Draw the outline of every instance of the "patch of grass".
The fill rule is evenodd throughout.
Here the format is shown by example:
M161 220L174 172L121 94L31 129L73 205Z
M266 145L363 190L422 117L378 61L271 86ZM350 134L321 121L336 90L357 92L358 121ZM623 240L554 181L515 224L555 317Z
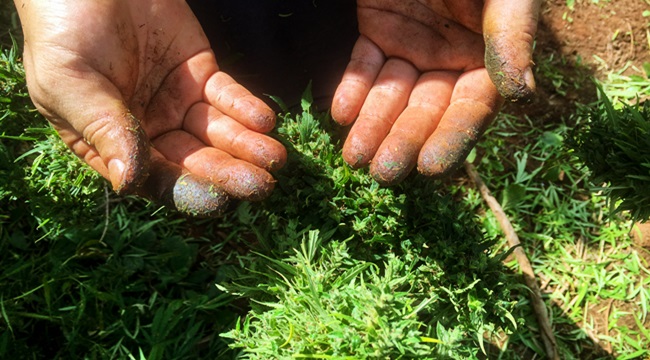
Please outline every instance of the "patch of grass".
M620 109L624 103L635 103L642 102L650 98L650 63L643 64L643 69L638 68L628 63L620 69L615 71L610 71L607 76L600 84L604 92L603 96L607 97L616 109ZM599 62L604 63L603 59L597 59Z
M583 359L606 358L609 348L623 358L642 357L650 344L643 334L647 331L647 264L641 250L635 248L629 234L631 223L629 213L613 213L603 193L595 193L586 168L563 144L573 129L564 123L540 127L534 119L520 118L502 114L479 146L482 157L478 157L476 166L503 205L518 232L547 296L547 303L552 315L554 330L559 343L560 357L564 359ZM501 358L527 358L521 354L532 353L543 355L541 344L537 343L534 328L521 328L502 340L505 348ZM500 233L492 214L488 212L482 220L489 236ZM516 307L515 317L533 320L527 307ZM466 192L465 200L481 209L481 205L474 192ZM619 313L612 315L619 308L625 308L640 320L638 325L632 317L624 317ZM513 142L511 137L521 137L536 140L529 143Z
M506 280L501 253L492 251L494 241L484 235L474 215L436 184L414 174L402 187L380 188L365 171L351 171L341 160L337 134L326 114L313 113L307 92L300 115L283 114L278 137L289 149L289 164L278 176L278 187L272 197L262 204L243 203L219 220L190 220L136 198L119 198L108 191L106 182L70 153L29 103L17 51L3 50L2 73L2 133L0 199L0 260L4 269L0 277L0 357L185 359L248 356L253 358L351 356L418 357L431 352L435 357L477 358L492 334L520 326L511 314L515 304L509 294L517 284ZM274 318L280 312L294 315L290 322Z
M598 104L584 108L580 116L586 119L571 135L569 144L575 151L576 156L580 158L591 171L592 181L597 184L606 184L601 189L609 198L615 208L615 212L630 211L635 220L646 220L650 218L650 155L647 151L650 147L650 102L635 105L623 104L617 110L603 92Z
M242 267L232 281L220 284L227 290L252 300L252 310L236 329L224 335L235 340L233 347L242 349L244 356L252 359L277 358L476 358L484 346L485 338L499 330L510 330L518 324L511 314L513 303L508 295L515 284L507 282L501 261L502 255L494 256L491 249L495 242L484 237L473 214L457 203L436 184L415 174L402 185L391 188L380 188L365 171L352 171L342 162L335 133L323 131L333 123L328 117L312 113L308 96L303 102L303 113L298 115L285 114L278 131L290 151L287 167L278 176L279 188L260 209L255 210L246 205L238 210L239 221L252 228L261 252L240 256Z

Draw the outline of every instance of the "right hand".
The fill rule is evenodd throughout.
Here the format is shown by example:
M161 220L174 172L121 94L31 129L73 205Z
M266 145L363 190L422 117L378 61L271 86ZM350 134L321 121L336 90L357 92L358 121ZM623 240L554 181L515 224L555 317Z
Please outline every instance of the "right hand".
M259 200L267 196L275 186L270 172L282 167L286 160L286 150L279 142L263 134L275 126L275 114L268 106L220 70L203 30L184 0L97 0L89 1L67 0L15 0L24 31L25 41L24 63L30 95L39 111L49 120L71 150L109 181L117 193L135 193L192 214L207 215L222 212L229 198Z
M400 182L416 167L424 175L435 177L446 176L459 167L498 112L504 100L521 101L532 97L535 87L532 69L532 51L541 0L357 0L360 35L343 78L333 99L332 116L340 124L345 126L353 124L343 148L343 158L353 169L369 165L371 174L381 185L391 185Z

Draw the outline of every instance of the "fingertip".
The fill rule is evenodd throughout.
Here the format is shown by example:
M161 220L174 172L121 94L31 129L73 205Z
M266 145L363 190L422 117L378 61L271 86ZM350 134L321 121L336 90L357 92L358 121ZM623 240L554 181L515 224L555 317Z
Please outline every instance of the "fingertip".
M392 159L384 162L382 159L378 159L371 162L370 169L370 174L376 182L383 186L392 186L398 184L406 178L414 167L414 164L406 163L402 161L397 161Z
M529 66L524 72L524 78L530 92L531 92L531 96L529 98L533 97L536 93L536 82L535 80L533 71L532 66Z
M262 133L267 133L273 130L275 126L276 122L276 116L275 112L264 104L264 106L260 105L257 105L256 115L255 113L251 115L251 121L250 125L252 130Z
M486 0L484 5L483 24L485 47L485 64L491 79L501 95L506 99L513 102L528 102L534 97L536 87L531 68L533 64L532 60L533 44L539 18L541 0Z
M347 126L353 123L359 110L356 111L349 105L347 101L339 96L335 96L332 104L331 111L331 116L334 121L338 124L342 126Z
M344 160L352 169L356 170L368 165L368 161L365 161L364 156L364 155L360 153L356 153L344 152L342 156Z
M475 146L487 125L491 120L490 118L474 119L468 119L462 118L456 119L452 119L435 131L432 136L428 139L422 148L418 156L417 165L418 171L423 175L435 178L440 178L445 177L451 174L459 168L474 146Z
M387 137L382 144L370 164L370 174L381 186L391 186L399 183L407 177L416 165L418 154L422 146L422 142L417 139L395 133Z
M229 199L225 192L206 179L190 174L184 174L177 179L173 187L171 195L171 203L176 210L194 217L213 217L223 215L229 203Z
M138 189L138 194L156 202L193 217L217 217L224 213L228 206L230 199L225 191L206 178L189 173L184 173L181 167L166 160L160 156L156 156L152 163L151 173L144 184Z
M365 36L361 35L358 39L352 52L350 60L341 80L335 92L332 104L331 110L334 121L343 126L349 125L355 121L360 112L366 98L386 61L386 58L381 49Z
M273 139L266 139L266 141L259 143L257 155L257 161L251 161L251 162L267 171L272 172L279 170L285 166L287 159L287 150L280 142Z
M446 153L437 149L436 150L428 149L427 151L423 151L420 155L417 166L418 172L428 177L436 179L445 177L456 171L467 154L463 154L447 152Z
M358 169L367 166L376 152L373 150L369 149L364 139L359 139L355 133L351 133L345 143L342 150L342 159L353 169Z
M267 172L254 166L236 160L229 166L225 166L223 170L216 173L214 179L226 192L229 195L235 199L247 201L261 201L267 198L271 194L275 187L276 180Z
M127 194L134 193L143 183L149 175L150 159L150 145L142 129L137 121L129 114L130 121L127 125L122 124L115 127L110 135L97 140L96 147L102 157L109 160L106 166L108 168L109 178L114 191L119 194Z
M331 113L332 119L341 126L347 126L352 124L357 119L370 88L360 88L358 84L351 85L345 79L339 86L335 94L332 102Z
M503 53L509 52L502 47L507 47L508 45L499 44L491 38L486 38L485 66L492 81L500 94L508 101L518 103L526 103L531 101L534 97L536 91L536 87L533 72L529 62L523 67L518 66Z
M119 159L111 159L108 164L108 168L111 184L115 192L120 193L125 185L124 182L124 176L125 166L124 162Z

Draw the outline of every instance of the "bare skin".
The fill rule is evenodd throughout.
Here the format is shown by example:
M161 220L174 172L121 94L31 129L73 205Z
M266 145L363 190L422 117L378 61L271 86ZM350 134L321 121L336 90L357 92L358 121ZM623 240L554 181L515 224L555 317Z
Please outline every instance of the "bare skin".
M531 97L535 88L531 67L532 44L537 25L540 0L405 0L357 0L360 35L347 69L333 99L332 116L341 125L353 125L343 148L343 157L354 169L370 165L371 174L381 184L390 185L401 181L416 165L421 173L435 177L447 175L460 165L499 110L505 98L512 101L525 101Z
M275 114L269 107L220 70L203 30L185 2L178 0L98 0L88 1L66 0L15 0L25 35L24 61L30 94L39 111L52 123L65 143L81 158L111 182L116 192L140 194L196 215L220 213L230 197L259 201L273 190L274 181L270 173L284 165L287 151L278 142L262 134L274 128Z

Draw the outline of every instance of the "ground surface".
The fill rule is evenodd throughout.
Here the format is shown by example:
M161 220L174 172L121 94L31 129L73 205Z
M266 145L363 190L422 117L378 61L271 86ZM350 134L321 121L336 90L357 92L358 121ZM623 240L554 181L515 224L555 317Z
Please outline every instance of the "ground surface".
M566 2L561 0L546 1L543 6L541 26L538 38L541 44L548 46L550 42L555 42L560 53L575 57L581 57L584 63L598 70L597 75L605 75L606 71L619 69L629 62L639 67L645 62L650 61L650 54L647 35L649 18L642 13L650 9L650 5L644 0L617 0L609 2L590 3L583 1L575 5L575 11L567 11ZM544 52L551 50L542 48ZM596 60L596 56L602 60Z
M650 53L648 36L650 17L644 17L643 12L650 9L650 5L644 0L633 0L597 1L578 0L572 10L568 9L566 0L550 0L543 3L537 36L535 58L538 62L538 99L524 111L529 114L546 114L550 118L573 113L576 102L589 103L597 97L588 75L603 79L611 72L627 67L626 73L639 73L633 69L642 69L644 63L650 62ZM558 74L546 72L547 62L551 62L562 72ZM568 91L565 95L562 90Z
M577 0L571 10L567 5L571 1L563 0L550 0L543 3L536 45L535 58L537 65L538 96L533 103L523 108L507 106L506 111L518 115L528 115L537 120L546 123L553 123L574 113L577 103L588 104L597 99L597 91L590 77L605 81L613 73L625 75L642 75L644 64L650 63L650 16L643 13L650 11L650 3L646 0L624 0L600 1ZM624 312L635 313L631 304L612 299L596 305L589 305L582 325L588 324L590 335L594 341L592 353L583 356L596 357L612 355L612 346L606 341L598 340L599 337L612 335L609 330L612 326L612 309L616 308ZM647 267L650 256L650 225L638 226L640 232L634 238ZM629 328L638 328L633 317L629 314L618 318L616 325ZM565 291L574 284L564 284L565 288L548 286L544 290L549 294ZM567 304L555 303L565 309ZM648 319L644 325L648 327Z

